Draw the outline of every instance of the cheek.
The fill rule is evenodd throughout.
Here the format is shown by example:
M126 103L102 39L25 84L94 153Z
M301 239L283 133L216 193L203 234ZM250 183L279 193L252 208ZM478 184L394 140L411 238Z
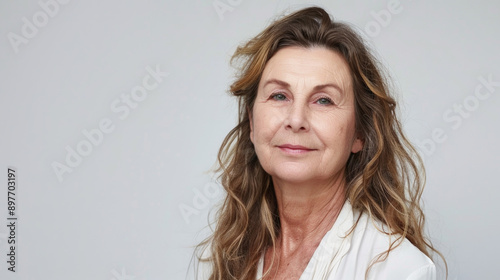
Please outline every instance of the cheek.
M269 129L269 124L263 119L258 118L254 118L253 138L252 142L256 145L258 145L263 143L268 142L269 134L270 134Z
M279 121L275 114L271 114L268 110L259 110L258 108L254 111L253 120L253 124L252 135L254 144L263 143L269 142L272 138L276 131L279 127Z
M354 124L352 119L348 116L336 115L338 116L332 116L328 118L323 118L322 121L318 121L316 130L319 137L323 140L323 144L328 147L337 150L345 150L350 151L352 142L354 135Z

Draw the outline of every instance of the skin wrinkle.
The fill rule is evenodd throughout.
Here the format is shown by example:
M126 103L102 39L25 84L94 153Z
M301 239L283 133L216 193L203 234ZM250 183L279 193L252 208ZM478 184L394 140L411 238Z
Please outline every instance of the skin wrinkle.
M228 193L217 215L217 222L213 234L197 246L198 260L206 266L210 280L242 279L254 280L261 270L264 280L277 280L276 275L283 279L299 279L300 271L290 272L284 269L283 274L278 274L278 269L268 269L270 257L273 268L279 266L279 240L282 222L275 188L276 182L270 174L280 174L289 182L302 177L307 182L306 174L316 170L319 175L332 168L323 162L327 157L319 156L309 164L313 169L304 168L290 160L277 165L278 169L268 170L275 159L258 155L252 132L260 129L261 125L251 126L252 120L257 123L265 119L271 126L275 120L281 125L279 115L258 113L259 117L252 119L254 109L260 106L274 104L274 110L287 109L278 103L260 102L257 97L264 70L272 58L285 48L326 49L341 56L348 68L344 73L332 69L339 77L333 77L330 82L349 81L355 96L355 128L364 145L362 153L350 153L345 170L345 182L335 182L334 178L317 177L301 188L298 181L295 188L282 188L288 198L293 192L305 199L315 186L320 194L320 179L329 184L345 184L345 195L354 210L386 224L390 231L405 238L431 259L433 253L438 254L446 266L446 261L441 253L435 249L424 233L425 218L420 203L425 181L425 169L418 153L404 134L395 110L396 103L387 84L387 78L382 68L361 37L347 24L334 20L325 10L318 7L310 7L295 12L276 20L256 36L238 46L231 59L231 64L239 71L229 89L231 94L238 99L238 123L224 138L217 155L217 170L220 174L221 184ZM313 141L318 139L305 139L304 135L318 133L317 119L313 119L309 132L305 129L283 130L284 135L271 130L268 135L287 136L289 140L302 141L306 144L318 144L318 149L323 148L322 144L331 142L347 147L358 139L343 138L332 141ZM310 100L303 116L330 118L328 106L312 106L329 104ZM374 267L385 260L389 254L398 248L397 240L388 249L371 259L363 277L368 279ZM331 121L330 130L340 131L342 116ZM297 264L306 266L309 254L315 251L305 250ZM301 82L314 81L310 78L304 79L311 71L304 69L304 75L295 78ZM293 101L294 95L285 95L275 99ZM304 249L315 248L317 243L310 241ZM322 77L329 74L324 68L316 77ZM291 265L291 260L280 260L283 266ZM336 106L336 110L340 113L349 107ZM351 234L358 224L358 219L347 234ZM266 252L274 252L268 248L275 249L276 254L262 256ZM328 219L320 216L317 220L325 224ZM289 155L301 155L291 148ZM298 53L296 59L310 58ZM333 99L337 105L350 104ZM288 208L299 205L285 202ZM300 90L293 90L293 94L301 94ZM264 268L258 265L264 258ZM345 126L347 134L351 127ZM332 134L332 139L339 135Z
M264 263L264 271L268 269L273 256L277 260L270 269L284 279L297 279L302 273L322 238L333 225L345 201L345 166L350 153L362 150L362 140L356 138L355 125L354 99L349 68L341 56L335 52L322 47L305 48L299 47L287 47L277 52L268 62L264 70L253 109L249 113L251 131L250 136L261 164L265 171L272 176L280 217L281 228L275 249L271 248L267 250ZM285 153L279 146L284 144L300 145L313 150L299 155ZM320 104L316 101L322 98L330 98L334 104ZM284 95L279 99L273 98L277 94Z

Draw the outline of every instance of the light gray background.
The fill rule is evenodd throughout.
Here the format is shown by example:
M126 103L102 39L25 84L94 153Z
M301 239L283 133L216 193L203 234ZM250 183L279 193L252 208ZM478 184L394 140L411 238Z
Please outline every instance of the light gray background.
M499 1L408 0L392 1L248 1L243 0L197 1L72 1L51 6L52 14L44 19L42 4L36 1L1 1L0 6L0 159L1 163L0 214L0 279L184 279L194 245L204 237L209 211L222 195L210 172L221 140L236 122L236 104L226 93L234 72L227 63L237 45L255 35L281 13L314 4L325 7L336 19L349 22L362 32L392 76L403 124L410 139L421 147L427 169L427 184L424 197L428 229L434 243L446 256L450 269L450 279L495 279L500 248L497 241L500 187L497 181L500 133L498 129L500 97L499 44ZM7 192L6 175L8 166L17 167L18 184L17 273L7 272ZM97 129L102 119L110 119L114 128L73 168L59 180L52 166L55 162L66 164L67 146L73 149L87 139L81 131ZM113 102L121 106L120 95L131 95L133 88L141 85L149 67L170 73L125 117L111 108ZM33 16L40 26L27 38L23 34L24 18L33 24ZM11 43L12 33L25 40L16 46ZM377 22L377 15L391 13L391 19ZM494 83L488 88L481 84L481 77ZM229 9L218 13L213 3ZM457 111L459 105L466 109L461 113Z

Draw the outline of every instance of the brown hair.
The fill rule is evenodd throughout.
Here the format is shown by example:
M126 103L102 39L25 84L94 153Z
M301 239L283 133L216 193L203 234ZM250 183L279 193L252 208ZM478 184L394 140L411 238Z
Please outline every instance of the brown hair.
M264 251L270 246L274 246L280 230L276 199L271 178L260 165L250 138L250 124L247 112L253 108L261 75L269 59L279 50L288 46L313 47L324 47L341 54L349 66L351 74L355 99L356 128L364 140L363 150L351 155L346 164L346 198L350 200L353 208L366 213L386 224L392 232L400 235L383 254L379 255L371 264L385 260L390 252L406 238L427 256L433 251L441 255L426 239L423 232L424 216L420 203L425 177L422 161L403 133L395 112L396 102L389 94L386 81L375 58L370 54L362 40L348 25L334 21L324 9L312 7L295 12L276 21L255 37L238 48L230 61L239 65L239 74L229 90L239 100L239 122L227 135L219 150L218 159L221 182L227 195L217 215L217 222L212 236L198 246L210 250L210 257L200 261L210 261L212 268L211 280L242 279L255 279L258 263Z

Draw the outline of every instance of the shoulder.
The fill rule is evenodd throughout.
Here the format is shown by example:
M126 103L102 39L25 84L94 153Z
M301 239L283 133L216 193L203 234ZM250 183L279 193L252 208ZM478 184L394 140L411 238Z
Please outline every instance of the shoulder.
M376 279L399 280L403 279L412 280L435 279L435 266L432 260L405 238L401 240L401 236L393 234L387 234L387 227L382 223L371 218L366 214L356 214L359 220L352 234L351 244L350 249L344 259L344 265L357 271L356 274L364 274L369 266L374 263L370 270L368 279ZM398 246L390 251L384 261L376 262L378 257L390 248L393 243Z

